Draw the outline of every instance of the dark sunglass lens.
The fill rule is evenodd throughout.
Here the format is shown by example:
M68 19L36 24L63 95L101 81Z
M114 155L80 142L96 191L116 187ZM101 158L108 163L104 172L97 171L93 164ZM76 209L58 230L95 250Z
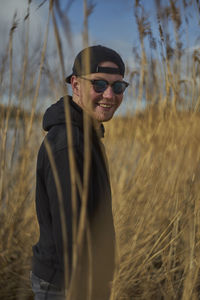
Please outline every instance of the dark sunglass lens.
M106 81L102 80L94 80L93 85L95 92L100 93L105 91L108 85L108 83Z
M124 92L126 88L126 84L123 82L115 82L113 85L113 90L115 94L120 94Z

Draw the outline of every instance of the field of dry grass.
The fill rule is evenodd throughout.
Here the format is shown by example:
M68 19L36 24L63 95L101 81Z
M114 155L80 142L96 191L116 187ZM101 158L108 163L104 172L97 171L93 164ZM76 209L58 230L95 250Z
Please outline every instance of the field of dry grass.
M119 120L119 128L117 119L113 120L112 129L117 135L112 134L106 138L109 156L113 193L113 205L117 238L118 252L118 268L113 285L113 299L199 299L199 272L200 262L199 258L200 244L200 196L199 191L200 169L200 151L198 146L200 137L199 129L200 123L200 115L191 113L175 113L171 110L158 109L145 112L132 120L127 128L126 120Z
M116 230L118 255L117 262L117 269L113 284L113 299L199 299L199 275L200 261L199 257L200 245L200 195L199 191L200 175L200 150L199 146L200 136L200 114L188 113L175 113L172 109L156 108L137 115L131 119L121 118L114 118L106 127L105 143L109 159L113 196L113 208ZM29 282L31 247L38 234L34 211L35 159L38 146L37 139L33 133L28 144L20 147L17 161L10 166L7 164L4 168L3 194L1 200L1 229L0 234L1 242L0 299L31 299L31 294Z
M176 30L174 51L164 34L161 19L164 14L164 9L158 20L163 50L160 61L147 55L144 42L146 36L153 37L148 21L137 13L139 1L135 1L135 16L137 20L141 49L141 57L136 56L137 70L128 70L127 75L130 80L130 97L139 104L145 98L145 109L125 116L117 116L111 121L105 124L106 132L104 140L109 162L113 199L113 210L117 242L116 270L112 286L111 300L132 300L136 299L147 300L200 300L200 146L200 114L199 110L200 100L199 70L200 64L200 52L197 48L187 60L187 64L182 68L182 58L185 54L179 43L181 17L174 1L169 1L169 6L165 16L169 14ZM8 88L8 105L7 109L0 106L0 274L0 300L33 299L29 279L31 248L38 236L38 228L36 220L34 203L35 183L35 168L37 152L44 133L41 129L41 117L36 118L36 106L45 59L47 32L44 37L36 80L36 73L30 72L28 62L28 50L29 35L26 36L22 61L20 81L13 86L13 50L12 39L17 24L13 21L8 45L0 71L0 97L5 93L5 69L9 70ZM24 97L30 99L30 113L22 112ZM61 65L63 61L59 33L55 31ZM13 95L18 99L18 107L14 110L11 102ZM51 73L48 79L55 83L56 79ZM48 14L52 14L52 5ZM184 72L187 68L187 79ZM161 10L158 6L158 15ZM57 25L54 21L55 30Z

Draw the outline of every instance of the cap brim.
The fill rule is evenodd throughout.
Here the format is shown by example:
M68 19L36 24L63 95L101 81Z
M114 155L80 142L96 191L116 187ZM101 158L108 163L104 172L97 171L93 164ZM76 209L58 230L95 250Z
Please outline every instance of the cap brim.
M69 76L65 78L65 81L70 84L71 84L71 78L73 74L69 75Z

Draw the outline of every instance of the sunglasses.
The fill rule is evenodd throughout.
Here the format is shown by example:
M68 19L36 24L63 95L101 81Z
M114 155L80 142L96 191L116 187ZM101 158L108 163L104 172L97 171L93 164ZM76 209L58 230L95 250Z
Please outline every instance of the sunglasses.
M90 81L93 87L95 92L98 93L103 93L108 87L110 85L114 93L119 95L120 94L124 93L125 90L128 86L130 84L124 81L116 81L111 84L106 80L102 79L95 79L93 80L80 76L80 78Z

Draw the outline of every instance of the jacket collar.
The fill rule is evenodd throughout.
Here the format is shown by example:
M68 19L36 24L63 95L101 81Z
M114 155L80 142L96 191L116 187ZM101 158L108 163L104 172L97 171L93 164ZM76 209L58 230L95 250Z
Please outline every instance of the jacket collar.
M66 119L65 108L65 103L67 104L68 103L69 104L70 114L70 122L83 130L83 111L81 107L76 103L73 100L71 96L67 95L63 97L58 101L49 107L46 111L44 115L43 122L43 127L45 131L49 131L51 127L62 124L64 124L69 121ZM92 118L90 118L93 130L95 131L100 138L104 136L104 127L101 123L99 129L95 129Z

